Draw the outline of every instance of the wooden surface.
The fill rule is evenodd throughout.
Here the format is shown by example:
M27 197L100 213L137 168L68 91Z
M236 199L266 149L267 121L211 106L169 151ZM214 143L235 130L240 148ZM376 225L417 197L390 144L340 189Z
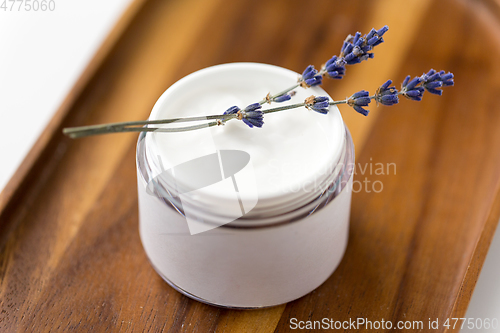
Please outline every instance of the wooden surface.
M463 317L500 214L500 113L496 104L500 90L500 12L496 3L488 1L294 1L150 0L137 2L101 52L42 137L42 144L33 150L0 199L0 332L90 331L288 332L290 319L320 320L324 317L342 321L362 317L370 320L413 321ZM363 167L368 163L396 163L396 175L357 174L355 180L384 183L381 193L362 191L353 195L349 244L344 259L334 274L314 292L289 304L259 311L235 311L220 309L192 301L170 288L150 267L139 240L135 164L136 134L109 135L72 141L62 136L61 127L146 118L157 98L174 82L193 71L215 64L238 61L269 63L300 71L310 63L318 66L338 51L346 35L386 24L391 28L373 60L348 68L344 81L328 81L323 87L334 97L341 99L361 89L373 90L388 78L400 83L406 74L417 75L432 68L455 72L457 84L441 97L426 95L422 103L403 100L397 107L372 106L367 119L343 107L343 116L354 137L358 161Z

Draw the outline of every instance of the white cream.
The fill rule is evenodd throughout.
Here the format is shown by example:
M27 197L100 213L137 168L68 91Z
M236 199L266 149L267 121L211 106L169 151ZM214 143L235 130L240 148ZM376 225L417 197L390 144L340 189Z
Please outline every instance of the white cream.
M346 131L338 109L333 106L327 116L302 108L265 115L263 128L250 128L241 121L231 120L224 126L179 133L148 133L138 144L138 181L141 241L151 262L159 274L176 289L193 298L211 304L231 307L252 308L281 304L303 296L317 287L327 279L341 260L347 243L352 177L342 191L324 207L309 215L300 215L300 220L292 220L296 211L310 212L325 196L317 198L339 173L338 161L353 163L352 142ZM251 200L249 191L240 190L255 187L258 199L257 204L245 217L249 217L246 225L235 222L191 236L185 217L172 208L167 201L150 194L147 189L149 180L162 172L187 161L214 153L219 150L244 150L250 155L251 174L236 179L242 201ZM150 119L156 119L219 114L234 105L242 108L263 98L268 92L275 93L296 83L298 74L276 66L248 63L237 63L211 67L192 74L174 84L163 94L154 107ZM187 199L203 217L224 215L230 208L231 198L218 186L206 186ZM297 95L288 102L263 106L267 108L302 102L309 95L328 96L321 88L297 89ZM242 228L227 227L232 225L246 226ZM185 122L172 126L186 126Z
M193 131L177 133L154 133L146 137L149 157L153 160L160 157L165 170L182 163L224 149L242 150L249 153L255 175L258 197L258 203L252 212L258 213L280 204L288 205L316 197L322 191L316 186L332 173L330 168L340 157L344 143L345 129L338 107L332 107L326 116L302 107L265 115L263 128L250 128L241 121L235 120L228 121L226 125ZM235 63L207 68L194 73L182 79L170 87L160 98L153 109L149 120L159 119L220 114L233 105L243 108L262 99L268 92L276 93L297 83L298 73L274 66L251 63ZM200 191L198 203L217 211L227 206L223 192L218 187L206 187ZM315 87L309 89L297 88L295 96L289 101L282 103L264 104L262 109L303 102L308 96L329 96L323 89ZM240 186L253 181L251 177L240 180ZM173 126L185 126L191 123L180 123ZM241 193L243 201L246 193Z

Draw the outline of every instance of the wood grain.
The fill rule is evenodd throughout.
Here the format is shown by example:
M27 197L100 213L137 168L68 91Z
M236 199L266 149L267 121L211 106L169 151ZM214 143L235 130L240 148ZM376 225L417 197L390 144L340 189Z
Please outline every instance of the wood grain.
M290 318L305 320L364 318L372 320L423 320L463 316L500 215L500 114L495 102L500 89L500 66L496 60L500 52L499 17L489 1L321 1L291 1L151 0L137 3L94 66L48 128L39 148L32 150L26 164L0 201L0 332L60 331L275 332L290 331ZM159 95L174 82L193 71L219 63L245 61L269 63L299 71L310 63L319 65L338 51L345 35L386 24L391 27L384 44L377 48L375 59L348 68L345 80L325 82L325 90L338 99L361 89L373 90L388 78L400 83L406 74L418 75L432 67L455 72L457 84L441 97L427 95L421 104L405 100L393 108L372 106L368 119L343 108L343 115L355 139L359 164L396 163L396 174L356 174L355 180L384 183L381 193L362 191L353 195L350 238L345 258L335 273L313 293L286 305L255 311L237 311L216 308L190 300L170 288L151 268L141 246L137 230L137 199L134 161L136 134L111 135L72 141L62 136L61 127L146 118Z

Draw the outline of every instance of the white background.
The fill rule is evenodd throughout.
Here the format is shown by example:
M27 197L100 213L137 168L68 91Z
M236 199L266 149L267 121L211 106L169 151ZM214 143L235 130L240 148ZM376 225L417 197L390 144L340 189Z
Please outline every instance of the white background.
M0 150L2 157L0 161L0 190L4 187L78 78L91 58L128 5L131 0L53 0L55 4L55 11L26 11L24 2L18 12L20 2L15 2L12 12L10 8L13 2L6 0L7 10L0 8ZM0 0L1 7L5 0ZM22 133L18 130L21 125Z
M128 5L132 0L108 0L104 1L92 0L55 0L55 8L53 12L29 11L23 6L18 12L19 2L14 5L13 11L9 11L12 2L6 1L7 11L0 9L0 154L0 190L4 187L78 78L91 58ZM466 317L479 318L500 318L500 234L497 233L492 245L469 307ZM500 328L496 330L474 330L474 332L500 332ZM20 125L23 130L21 134L18 130ZM1 6L4 0L0 0Z

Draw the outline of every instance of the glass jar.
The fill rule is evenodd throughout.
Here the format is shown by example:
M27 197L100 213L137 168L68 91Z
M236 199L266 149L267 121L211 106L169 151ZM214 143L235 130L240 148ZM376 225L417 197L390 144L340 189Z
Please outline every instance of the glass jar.
M158 274L176 290L198 301L223 307L248 309L272 306L292 301L314 290L329 277L341 261L347 244L354 158L354 148L351 137L336 107L332 107L328 115L322 115L304 108L265 115L264 128L249 128L239 120L232 120L223 126L178 133L143 133L139 136L137 151L140 237L147 255ZM296 82L298 74L275 66L250 63L237 63L216 66L193 73L171 86L160 98L153 109L150 120L183 116L218 114L234 104L244 108L267 91L280 91ZM328 96L320 87L308 89L297 88L297 95L288 103L297 103L310 94Z

